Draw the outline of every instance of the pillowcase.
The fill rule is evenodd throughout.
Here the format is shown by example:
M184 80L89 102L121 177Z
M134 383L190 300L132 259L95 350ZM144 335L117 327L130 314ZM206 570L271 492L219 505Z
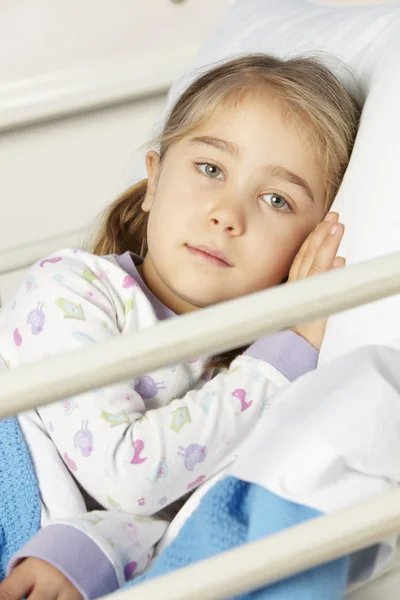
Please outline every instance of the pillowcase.
M196 76L218 61L247 53L263 52L285 57L302 54L319 56L356 94L355 76L366 99L359 131L352 157L343 182L333 206L338 211L346 229L339 254L346 256L348 265L400 250L400 195L398 174L400 170L400 68L400 2L366 0L239 0L235 0L212 36L185 71L184 75L170 90L166 110ZM400 348L400 295L332 316L329 320L319 362L325 363L364 344L383 344ZM157 124L162 124L162 115Z

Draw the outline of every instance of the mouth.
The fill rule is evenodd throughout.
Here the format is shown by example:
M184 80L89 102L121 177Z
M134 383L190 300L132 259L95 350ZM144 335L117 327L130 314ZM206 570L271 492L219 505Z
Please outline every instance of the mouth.
M223 252L204 245L192 246L186 243L186 247L190 253L194 255L203 260L220 267L227 268L232 267L232 264Z

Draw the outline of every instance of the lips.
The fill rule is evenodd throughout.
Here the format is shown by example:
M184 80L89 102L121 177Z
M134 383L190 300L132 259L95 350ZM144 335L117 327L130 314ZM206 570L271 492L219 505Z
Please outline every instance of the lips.
M203 245L191 246L187 244L186 247L192 254L196 255L200 258L222 267L231 267L233 266L226 255L223 252L208 246Z

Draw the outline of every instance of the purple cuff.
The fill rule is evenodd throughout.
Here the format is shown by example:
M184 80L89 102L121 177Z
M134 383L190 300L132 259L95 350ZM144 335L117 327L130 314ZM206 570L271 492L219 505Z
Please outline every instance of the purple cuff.
M316 368L319 354L317 350L303 338L291 330L284 330L271 335L262 337L254 343L246 350L244 354L265 361L279 371L291 382L295 380L300 376L305 373Z
M110 561L95 542L90 539L85 533L69 525L55 524L43 528L10 559L8 567L8 572L21 560L28 557L35 557L46 561L61 571L76 587L86 600L99 597L116 590L119 586L115 570Z

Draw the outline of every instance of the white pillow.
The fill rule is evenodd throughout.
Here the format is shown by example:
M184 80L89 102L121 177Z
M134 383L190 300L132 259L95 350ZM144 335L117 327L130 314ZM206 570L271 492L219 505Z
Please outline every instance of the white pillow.
M343 0L235 0L214 34L187 69L183 78L172 87L169 96L168 107L198 73L217 61L245 53L264 52L284 56L307 54L321 55L327 64L354 90L354 80L336 59L342 61L357 78L367 97L353 155L343 183L334 204L347 228L340 251L347 259L347 265L400 250L400 111L400 3L376 1L347 0L346 7ZM326 362L362 345L374 343L400 347L400 295L334 316L329 321L319 363Z

